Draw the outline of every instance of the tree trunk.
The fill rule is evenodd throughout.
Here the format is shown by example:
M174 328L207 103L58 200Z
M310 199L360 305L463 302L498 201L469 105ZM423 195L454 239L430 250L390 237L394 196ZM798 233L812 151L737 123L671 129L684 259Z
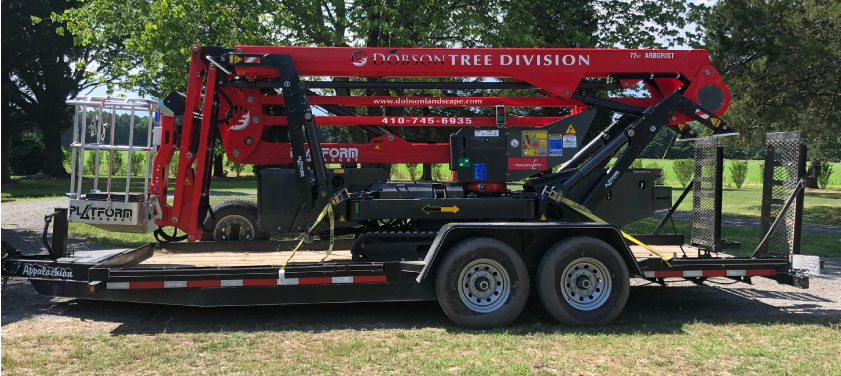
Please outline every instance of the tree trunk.
M421 180L424 181L431 181L433 180L432 175L432 165L428 163L424 163L422 166L422 173Z
M65 178L70 176L64 166L63 159L63 153L61 145L61 129L58 127L51 126L49 127L41 127L43 136L43 141L45 148L45 162L43 170L44 175L60 178Z
M0 152L2 155L0 158L2 166L2 183L6 184L11 182L10 163L10 155L9 153L11 145L11 136L9 131L4 131L6 132L2 132L2 146L0 146Z
M213 158L213 177L225 177L224 172L224 155L218 155Z
M815 158L810 161L811 162L808 169L807 169L805 181L805 188L818 189L819 187L817 178L820 174L820 168L823 164L821 158Z

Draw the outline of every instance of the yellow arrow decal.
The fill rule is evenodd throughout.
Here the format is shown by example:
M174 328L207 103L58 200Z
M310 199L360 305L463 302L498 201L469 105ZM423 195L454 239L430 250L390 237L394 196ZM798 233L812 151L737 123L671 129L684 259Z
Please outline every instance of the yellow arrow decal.
M456 205L450 206L431 206L427 204L422 210L427 214L436 213L456 213L460 210Z

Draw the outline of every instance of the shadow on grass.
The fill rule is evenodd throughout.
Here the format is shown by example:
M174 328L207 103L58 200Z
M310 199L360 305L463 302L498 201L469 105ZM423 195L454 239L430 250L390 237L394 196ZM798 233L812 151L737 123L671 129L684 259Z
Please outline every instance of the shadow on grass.
M27 281L16 281L3 290L3 325L44 314L87 321L119 323L112 335L140 334L185 333L289 331L320 332L338 330L358 331L392 329L443 329L450 333L505 333L510 335L555 334L559 333L621 335L636 334L682 334L686 324L702 322L714 325L734 324L797 324L837 325L841 320L841 310L827 310L818 304L828 300L806 292L781 292L760 290L749 286L730 288L715 286L683 286L679 287L652 285L632 287L628 302L621 315L610 325L603 327L571 327L558 324L543 308L534 295L518 319L507 328L479 331L458 327L449 320L436 302L365 303L282 306L201 308L132 303L77 300L58 301L37 295ZM794 303L783 309L757 301L757 298L784 299Z
M803 219L804 223L819 223L832 226L841 226L841 201L838 206L819 206L805 207L803 211Z

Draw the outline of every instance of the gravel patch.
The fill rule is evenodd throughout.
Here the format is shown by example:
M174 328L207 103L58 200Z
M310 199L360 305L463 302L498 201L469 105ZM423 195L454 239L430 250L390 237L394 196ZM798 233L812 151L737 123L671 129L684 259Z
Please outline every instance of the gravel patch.
M44 226L44 217L53 213L55 208L68 206L68 201L64 198L33 201L9 202L1 204L2 211L0 215L0 223L2 227L2 240L12 245L25 254L30 254L46 252L42 242L42 234ZM113 249L113 246L105 245L74 237L68 236L68 250L90 250Z

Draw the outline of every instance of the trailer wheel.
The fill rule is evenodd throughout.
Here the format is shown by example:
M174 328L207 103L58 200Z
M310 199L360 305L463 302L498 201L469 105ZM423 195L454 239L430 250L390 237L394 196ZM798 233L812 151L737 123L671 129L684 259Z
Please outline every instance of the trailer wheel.
M603 241L589 237L574 237L557 243L544 255L539 266L536 282L539 298L549 313L561 323L569 325L605 325L617 317L626 304L630 288L629 273L623 260L615 249Z
M495 239L487 238L473 238L461 242L448 251L441 263L437 273L435 284L437 299L443 310L451 320L460 325L473 328L487 328L507 325L517 318L525 306L529 292L529 279L525 264L517 253L508 245Z
M216 222L213 227L213 231L203 231L202 241L240 241L265 240L269 238L269 234L264 232L260 231L257 219L257 208L255 204L249 201L238 199L225 200L213 206L213 211L216 218ZM210 227L213 222L209 213L204 222L205 227Z

